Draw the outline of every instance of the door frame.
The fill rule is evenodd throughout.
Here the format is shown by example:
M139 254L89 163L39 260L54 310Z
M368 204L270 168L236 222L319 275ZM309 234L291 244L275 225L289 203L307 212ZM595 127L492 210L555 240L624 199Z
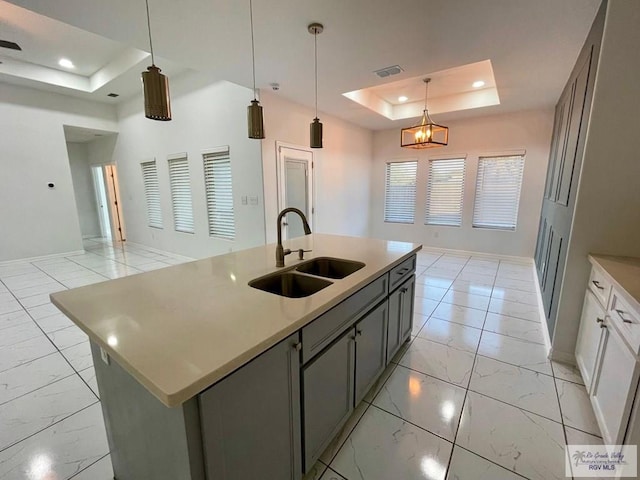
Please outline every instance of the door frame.
M308 222L312 231L314 231L315 225L315 176L314 172L315 168L315 155L312 149L299 145L276 141L276 173L277 195L277 210L278 214L284 207L285 203L285 181L284 174L285 170L284 155L283 149L293 150L302 152L311 159L299 159L309 163L307 171L309 172L307 179L307 200L309 208ZM285 228L283 238L288 238L286 229Z

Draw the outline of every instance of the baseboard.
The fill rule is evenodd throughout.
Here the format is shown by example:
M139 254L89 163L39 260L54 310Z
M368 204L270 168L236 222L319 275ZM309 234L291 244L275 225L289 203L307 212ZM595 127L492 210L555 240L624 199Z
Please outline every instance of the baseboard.
M86 253L85 250L77 250L74 251L59 253L33 257L24 258L12 260L0 261L0 266L10 265L28 262L32 262L54 258L65 257L84 254Z
M533 265L533 257L514 256L490 253L473 251L451 249L427 246L423 245L423 249L424 253L431 252L448 253L478 257L495 258L521 264L529 265Z
M558 351L552 348L549 354L549 359L570 365L577 366L576 357L575 359L575 354L566 352Z
M183 258L187 261L192 261L197 260L191 257L186 256L165 250L158 249L150 246L134 242L128 241L127 240L126 245L130 247L136 247L145 249L153 252L159 254L163 255L169 253L174 256Z

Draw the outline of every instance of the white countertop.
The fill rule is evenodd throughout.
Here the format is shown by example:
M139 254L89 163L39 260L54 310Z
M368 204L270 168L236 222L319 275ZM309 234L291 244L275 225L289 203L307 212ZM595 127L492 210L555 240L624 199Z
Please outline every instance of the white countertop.
M52 294L52 302L134 377L167 406L176 406L191 398L299 329L421 248L419 244L320 234L314 234L284 242L284 247L295 251L285 258L285 268L300 263L295 252L298 248L313 249L304 259L327 256L364 262L365 267L310 296L296 299L283 297L249 287L248 281L279 270L275 265L275 244L263 246Z
M589 258L592 263L599 266L610 278L613 282L618 284L627 294L628 300L635 304L635 309L640 309L640 258L630 257L624 257L594 254L590 254Z

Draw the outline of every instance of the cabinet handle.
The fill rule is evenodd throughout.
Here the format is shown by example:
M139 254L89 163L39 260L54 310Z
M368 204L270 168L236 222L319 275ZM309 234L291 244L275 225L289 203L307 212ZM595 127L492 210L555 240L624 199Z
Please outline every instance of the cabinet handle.
M292 346L293 349L299 352L302 348L302 346L301 342L299 342L293 345Z
M592 282L596 288L601 289L599 290L604 290L604 287L600 286L599 281L595 280L592 280Z
M406 287L404 287L400 289L401 293L406 293L408 290L408 288Z
M402 275L409 271L410 269L406 267L405 267L396 272L397 275Z
M601 323L604 322L604 319L600 318L597 318L597 323Z
M362 330L356 330L356 334L357 336L361 336L362 334Z
M607 325L603 323L600 325L600 329L601 328L607 329Z
M627 319L624 318L623 314L626 313L622 310L618 309L615 309L616 312L623 321L624 323L628 323L629 324L633 323L631 320Z

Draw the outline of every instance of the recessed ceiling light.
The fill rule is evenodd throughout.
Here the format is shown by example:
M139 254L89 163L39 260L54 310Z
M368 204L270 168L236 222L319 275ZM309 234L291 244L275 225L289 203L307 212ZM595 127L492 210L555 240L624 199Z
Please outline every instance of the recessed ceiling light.
M408 97L403 95L398 97L398 101L402 103L407 101L408 99Z
M61 59L60 59L58 63L61 67L66 68L72 69L76 67L75 66L72 61L68 60L70 59L63 58Z
M472 87L475 88L479 88L484 86L485 84L485 82L481 80L479 80L474 82L473 81Z

